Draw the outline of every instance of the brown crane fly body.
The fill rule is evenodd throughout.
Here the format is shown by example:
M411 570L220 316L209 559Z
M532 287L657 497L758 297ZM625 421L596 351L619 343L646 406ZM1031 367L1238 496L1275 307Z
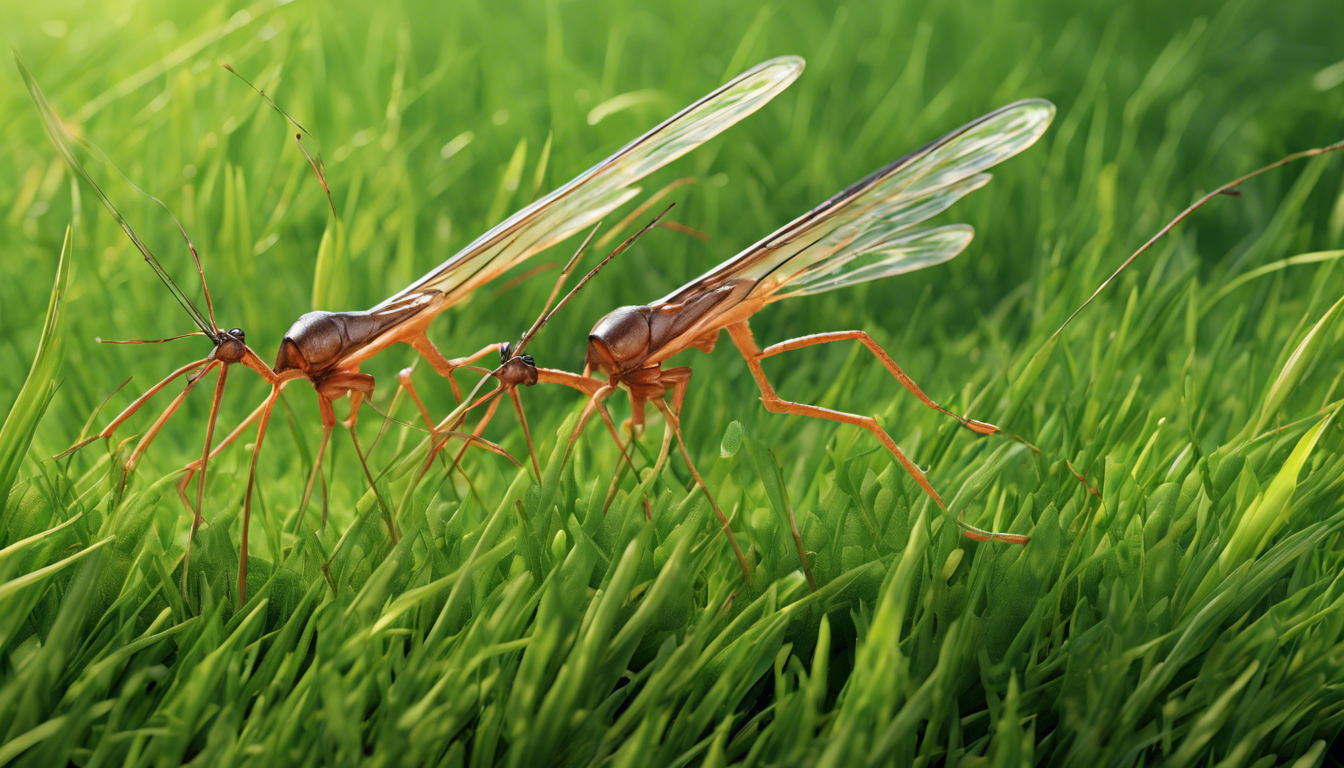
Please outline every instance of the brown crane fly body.
M194 246L182 229L204 287L207 312L202 314L172 280L72 152L68 133L22 61L17 62L49 135L67 164L90 186L199 329L215 346L208 356L178 369L140 396L99 433L72 446L71 451L110 435L150 398L179 377L186 376L186 385L142 436L124 466L123 485L152 440L205 373L220 369L201 458L187 466L177 491L194 516L185 556L201 520L201 506L208 460L255 423L257 427L245 495L238 589L240 605L245 599L248 527L257 460L272 410L283 388L299 378L311 381L317 393L325 432L299 510L300 517L312 492L330 434L337 421L331 402L350 394L352 407L345 422L363 464L363 453L353 428L362 399L374 390L374 377L359 371L360 364L397 342L409 344L458 390L452 372L497 351L504 362L492 373L511 394L522 418L522 411L514 387L556 380L587 391L587 386L564 372L547 372L510 345L492 344L467 357L448 360L429 340L425 330L436 315L467 298L472 291L537 253L589 227L640 192L634 183L702 144L766 104L799 77L805 63L799 57L779 57L753 67L701 98L571 181L510 216L423 277L370 310L358 312L311 312L298 318L280 343L274 368L266 366L246 343L242 330L223 331L216 325L212 302ZM239 363L258 373L273 388L267 399L212 450L213 432L229 367ZM486 418L470 436L436 428L410 384L409 369L400 376L435 435L460 436L492 448L478 436ZM195 506L186 497L185 490L195 473L200 472ZM390 536L396 541L396 530L390 513L383 504ZM308 158L326 189L321 162ZM182 589L186 592L187 562L184 558ZM366 480L378 492L365 464Z

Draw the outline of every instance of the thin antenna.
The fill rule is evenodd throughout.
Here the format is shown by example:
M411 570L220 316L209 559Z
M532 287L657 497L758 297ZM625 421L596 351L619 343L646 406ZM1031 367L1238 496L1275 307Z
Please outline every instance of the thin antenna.
M554 307L540 317L531 329L527 332L513 351L514 356L520 355L526 346L553 315L560 311L571 298L582 289L587 282L591 279L614 258L638 240L657 224L676 204L672 203L642 228L624 241L583 277L575 287ZM571 265L582 251L583 246L571 261ZM589 241L596 232L596 227L588 237ZM561 277L563 278L570 268L568 265ZM556 291L560 288L557 282ZM587 245L588 239L583 244Z
M535 334L549 315L548 314L566 279L602 225L602 221L598 221L572 256L564 266L554 285L548 298L532 327L524 334L520 343L518 353L521 353L521 349Z
M296 144L310 164L323 188L328 200L333 216L339 217L336 210L330 188L325 177L325 167L322 161L320 148L315 159L302 144L302 140L305 135L313 139L313 134L276 103L272 98L246 78L236 71L231 65L221 62L221 66L233 74L245 83L287 120L301 131L295 138Z
M133 345L136 344L157 344L164 343L184 338L205 335L200 331L181 334L176 336L158 339L144 340L133 339L129 340L109 340L96 337L95 341L99 343L108 344Z
M48 135L60 154L75 172L87 182L145 259L179 304L201 330L213 341L218 343L218 331L197 308L172 279L119 211L75 156L66 140L71 137L50 105L32 74L15 52L15 61L34 101L38 108Z
M132 188L160 205L173 221L184 240L193 258L203 290L211 328L218 329L211 296L197 249L181 222L172 210L163 200L143 189L109 159L103 151L90 141L77 137L71 137L74 141L82 146L104 164L119 174Z
M1209 201L1218 195L1240 196L1240 192L1234 188L1247 181L1266 172L1300 159L1324 154L1344 148L1344 140L1328 146L1306 150L1291 154L1275 162L1248 173L1211 191L1189 206L1154 235L1119 266L1064 322L1051 336L1046 342L1053 341L1076 316L1089 304L1119 275L1140 255L1182 221Z

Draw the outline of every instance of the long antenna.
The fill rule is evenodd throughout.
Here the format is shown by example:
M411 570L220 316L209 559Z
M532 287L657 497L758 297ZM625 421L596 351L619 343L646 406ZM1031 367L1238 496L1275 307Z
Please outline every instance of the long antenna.
M1075 317L1089 304L1119 275L1140 255L1182 221L1216 196L1223 195L1240 196L1235 187L1259 175L1297 160L1344 149L1344 140L1328 146L1306 150L1288 155L1275 162L1250 172L1211 191L1190 205L1155 234L1119 266L1059 327L1046 342L1054 340Z
M642 228L624 241L583 277L575 286L554 308L544 312L519 342L513 351L514 356L521 355L523 350L545 324L608 263L647 233L651 229L676 205L672 203ZM595 227L563 272L552 293L551 301L573 264L596 232ZM550 300L546 303L549 309Z
M301 132L295 137L296 144L310 164L323 188L328 200L333 216L338 216L330 188L325 177L325 169L320 150L317 151L316 158L307 151L302 142L304 135L313 138L313 134L276 103L272 98L246 78L239 73L230 65L226 63L221 63L222 67L236 76L251 88L273 108Z
M71 137L74 141L82 146L104 164L116 172L134 189L161 206L173 221L193 258L202 287L210 324L213 329L218 327L213 309L213 304L200 257L194 243L177 216L163 200L140 187L113 163L102 150L90 141L77 137Z
M218 344L218 331L171 278L146 245L138 236L124 217L77 159L67 141L70 136L50 105L32 74L15 52L15 61L34 101L38 108L49 137L67 163L91 187L108 210L179 304L206 336Z

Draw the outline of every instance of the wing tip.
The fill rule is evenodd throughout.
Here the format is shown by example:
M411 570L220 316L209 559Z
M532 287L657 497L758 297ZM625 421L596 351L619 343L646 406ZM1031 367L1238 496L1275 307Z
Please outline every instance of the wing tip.
M790 84L800 76L805 69L806 63L803 57L791 54L772 58L759 63L744 72L736 78L738 80L756 76L773 69L780 69L777 78L783 87Z
M1057 113L1057 107L1049 100L1038 97L1034 97L1016 101L1002 107L997 112L1022 111L1026 113L1037 112L1040 114L1032 121L1039 126L1038 133L1042 133L1052 122Z

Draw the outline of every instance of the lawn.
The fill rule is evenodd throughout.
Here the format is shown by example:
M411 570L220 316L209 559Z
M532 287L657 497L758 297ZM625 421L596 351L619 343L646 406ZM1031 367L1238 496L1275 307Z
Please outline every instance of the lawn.
M154 339L193 331L190 319L52 145L15 65L0 73L0 500L0 765L769 765L1340 765L1330 746L1344 729L1344 423L1344 151L1291 163L1215 198L1137 259L1056 337L1051 335L1133 251L1200 195L1289 153L1344 140L1344 15L1330 3L935 2L726 4L669 2L405 3L4 3L6 36L74 134L98 146L87 167L189 297L201 304L200 280L172 219L136 185L171 207L199 250L221 327L240 327L264 361L303 312L370 308L500 221L755 62L791 53L808 60L800 80L753 116L645 181L643 200L665 188L676 228L656 228L615 260L549 322L528 349L541 365L580 370L591 326L612 308L660 298L880 166L1002 103L1041 96L1059 107L1049 132L936 221L972 223L978 235L958 259L919 272L770 306L752 321L761 346L817 331L866 330L935 400L1029 440L978 436L919 403L858 343L814 346L763 362L782 397L876 417L949 503L943 513L866 431L764 410L746 364L729 343L673 361L695 366L682 418L689 451L747 553L749 580L676 450L662 475L623 476L611 508L602 510L621 456L596 423L561 461L583 398L542 384L521 391L542 474L537 482L517 415L505 404L485 434L522 463L473 449L453 472L441 461L408 493L420 418L395 381L417 354L399 345L363 366L379 383L357 427L380 493L372 493L347 432L337 427L309 510L298 513L322 433L316 397L303 382L286 390L259 458L250 526L246 601L239 606L238 559L252 432L213 459L183 594L183 558L192 519L173 488L202 449L215 378L203 379L123 484L122 465L181 384L173 384L111 438L51 461L173 370L210 352L203 338L127 347L98 339ZM576 237L480 290L436 321L429 335L450 357L521 337L539 313ZM237 368L221 406L216 442L267 396L260 377ZM220 63L244 73L312 133L302 146L322 153L332 205L283 118ZM429 411L442 416L455 405L451 387L422 362L412 375ZM978 527L1031 536L1026 546L964 539L954 516ZM649 468L664 433L654 409L634 462ZM634 201L606 220L602 232L630 234ZM390 542L379 497L395 516L401 540ZM611 238L583 258L586 270L618 242ZM795 518L815 590L794 543Z

